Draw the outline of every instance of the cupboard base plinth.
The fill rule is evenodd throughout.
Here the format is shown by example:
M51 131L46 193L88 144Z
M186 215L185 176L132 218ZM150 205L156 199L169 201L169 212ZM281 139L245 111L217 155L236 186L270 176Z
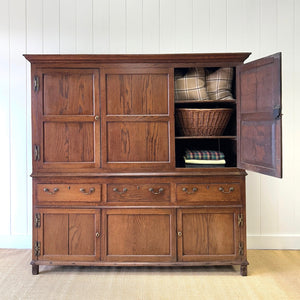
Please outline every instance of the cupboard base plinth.
M39 265L34 262L31 262L32 268L32 275L38 275L39 273Z
M182 268L189 267L221 267L240 266L240 274L243 276L247 276L247 269L248 263L247 261L242 263L233 261L230 262L226 261L210 262L206 261L198 262L106 262L102 261L96 262L90 262L76 261L78 262L70 261L36 261L31 263L32 267L32 275L39 275L39 265L56 266L62 266L85 267L134 267L151 267L155 268L166 267ZM198 272L201 272L200 268ZM235 270L233 268L233 273Z

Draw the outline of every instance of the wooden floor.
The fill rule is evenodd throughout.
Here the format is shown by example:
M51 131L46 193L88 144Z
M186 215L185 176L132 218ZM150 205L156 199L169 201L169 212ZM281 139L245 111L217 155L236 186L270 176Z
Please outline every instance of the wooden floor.
M30 263L31 257L31 250L24 250L0 249L0 299L104 299L141 300L148 299L163 300L168 299L172 300L181 299L187 300L200 299L275 299L300 299L300 251L248 250L249 265L247 278L240 276L238 267L153 268L81 267L40 267L40 275L32 276Z

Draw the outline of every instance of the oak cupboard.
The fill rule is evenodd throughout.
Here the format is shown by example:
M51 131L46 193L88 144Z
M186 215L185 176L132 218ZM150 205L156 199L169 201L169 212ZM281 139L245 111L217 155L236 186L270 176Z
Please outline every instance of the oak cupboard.
M213 54L112 55L24 55L31 63L33 194L33 223L32 274L39 274L39 265L137 266L240 265L241 275L247 275L245 184L246 169L281 178L281 57L280 53L245 64L244 61L251 53L219 53ZM231 87L232 99L222 100L176 99L175 90L176 73L202 67L208 69L231 68L233 74ZM178 133L178 124L175 116L177 108L231 108L232 115L223 134L211 136L186 136ZM186 168L183 158L186 147L220 151L225 154L226 162L225 167L205 168Z

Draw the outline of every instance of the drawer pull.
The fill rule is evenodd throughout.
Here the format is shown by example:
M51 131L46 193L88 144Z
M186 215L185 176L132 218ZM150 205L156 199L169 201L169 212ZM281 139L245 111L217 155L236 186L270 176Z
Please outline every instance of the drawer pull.
M85 189L86 188L80 188L80 192L86 195L89 195L95 192L95 188L93 187L91 187L87 193Z
M96 232L96 238L99 238L100 237L100 233L98 232Z
M115 192L119 194L120 195L121 195L127 192L129 190L127 188L123 188L123 191L118 191L118 188L113 188L113 192Z
M223 193L228 194L234 191L234 188L232 187L230 187L228 191L225 191L223 187L219 187L219 191Z
M198 190L198 188L194 187L193 187L191 192L188 191L188 188L184 188L186 187L182 188L182 191L185 192L187 193L185 194L192 194L197 192Z
M165 190L163 188L159 188L159 189L156 193L153 188L149 188L149 190L152 194L156 195L160 194Z
M58 188L54 188L53 191L51 191L47 188L44 188L43 191L51 195L53 195L59 191L59 189Z

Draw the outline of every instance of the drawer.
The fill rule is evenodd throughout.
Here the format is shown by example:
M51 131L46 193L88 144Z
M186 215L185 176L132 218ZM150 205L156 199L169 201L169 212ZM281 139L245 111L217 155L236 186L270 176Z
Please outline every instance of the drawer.
M51 202L55 201L62 202L101 202L101 184L82 184L37 184L37 202Z
M107 202L170 202L170 184L166 183L156 183L152 184L107 184Z
M228 201L237 202L241 201L241 197L240 184L238 183L224 183L202 184L197 183L195 184L176 184L176 196L178 202L196 202L219 201Z

